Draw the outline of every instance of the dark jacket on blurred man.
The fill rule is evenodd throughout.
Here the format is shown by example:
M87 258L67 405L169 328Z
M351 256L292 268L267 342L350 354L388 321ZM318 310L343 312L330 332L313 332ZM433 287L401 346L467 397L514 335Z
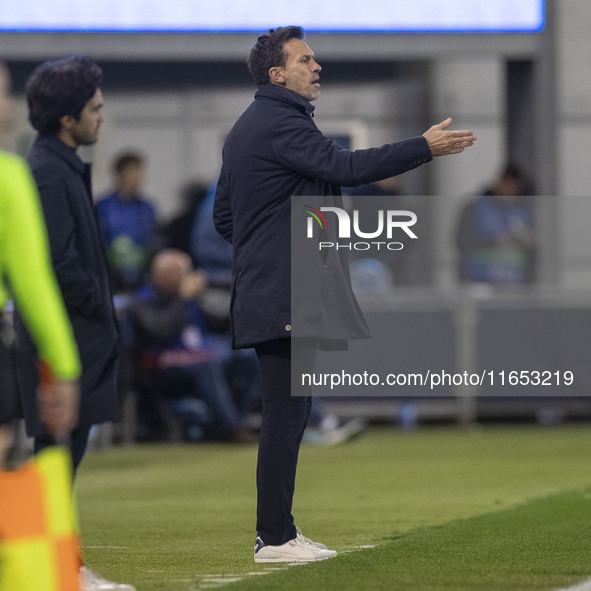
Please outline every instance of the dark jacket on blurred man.
M40 135L35 142L27 159L39 190L48 232L54 269L74 331L82 363L81 392L82 401L79 427L117 419L118 411L116 382L118 358L118 330L115 317L106 263L93 206L90 181L90 166L82 162L74 150L55 137ZM17 374L29 435L39 435L45 433L45 426L38 421L36 397L38 378L35 368L37 355L33 344L18 314L15 319L17 335Z

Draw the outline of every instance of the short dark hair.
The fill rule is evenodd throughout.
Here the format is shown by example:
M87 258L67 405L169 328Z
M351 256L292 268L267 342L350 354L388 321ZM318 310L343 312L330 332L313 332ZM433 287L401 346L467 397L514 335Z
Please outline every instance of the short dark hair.
M270 29L258 37L250 52L247 62L248 68L257 85L265 84L270 82L269 75L269 69L272 67L285 67L287 59L287 54L284 48L284 43L292 39L304 39L304 32L302 28L298 26L290 26L274 29Z
M120 174L124 169L130 166L143 166L144 162L144 157L140 153L131 151L127 151L118 155L115 159L113 163L113 170L116 174Z
M64 116L68 115L78 119L87 102L93 97L102 83L102 70L90 57L74 55L63 58L47 61L37 66L27 81L26 88L26 96L29 112L29 120L34 128L42 134L53 135L59 131L61 126L60 119Z

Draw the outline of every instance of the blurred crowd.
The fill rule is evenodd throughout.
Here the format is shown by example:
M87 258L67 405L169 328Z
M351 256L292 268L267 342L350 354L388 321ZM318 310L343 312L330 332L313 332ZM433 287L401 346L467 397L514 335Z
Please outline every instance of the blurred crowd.
M232 350L228 310L230 289L231 247L217 236L211 218L203 211L210 206L214 188L199 184L188 185L183 191L184 211L165 224L159 224L154 200L144 194L145 160L139 151L126 151L115 158L113 164L114 190L97 200L96 209L107 257L123 339L123 370L121 374L121 392L134 392L137 412L136 438L143 441L166 440L178 441L211 439L237 442L254 441L256 437L246 418L257 409L258 375L255 356Z

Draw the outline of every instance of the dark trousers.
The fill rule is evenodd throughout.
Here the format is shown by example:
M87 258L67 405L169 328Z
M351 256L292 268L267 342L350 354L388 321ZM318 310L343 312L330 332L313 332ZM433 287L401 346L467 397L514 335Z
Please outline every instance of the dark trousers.
M85 453L87 447L90 427L85 427L81 428L78 428L71 432L70 434L68 446L71 454L72 460L73 471L76 471ZM44 435L36 436L34 442L34 450L36 454L43 449L58 444L54 436L48 434Z
M280 545L297 536L293 518L291 514L299 449L311 409L310 391L292 390L292 343L288 338L261 344L256 347L260 370L263 408L257 468L257 534L267 545ZM306 342L303 347L295 345L293 372L294 377L312 371L317 350L316 343Z

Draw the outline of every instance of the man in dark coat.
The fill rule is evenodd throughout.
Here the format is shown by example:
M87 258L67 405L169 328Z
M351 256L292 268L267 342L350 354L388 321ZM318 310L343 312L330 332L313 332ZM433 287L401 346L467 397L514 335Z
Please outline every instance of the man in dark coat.
M450 119L432 127L422 136L372 149L353 151L342 150L318 130L312 119L314 107L309 103L320 95L319 75L321 68L303 38L303 31L298 27L284 27L261 34L252 49L248 61L249 69L258 86L254 101L236 123L226 139L223 152L223 164L217 189L214 216L218 232L232 244L234 253L231 316L234 347L255 347L259 360L263 393L263 412L257 472L257 535L254 558L256 562L314 561L332 557L337 553L304 537L294 523L291 511L299 446L310 409L309 392L291 392L291 373L298 374L301 368L292 367L292 354L301 341L306 345L297 357L296 365L313 366L315 351L325 340L357 338L367 335L365 323L351 290L348 276L340 257L335 257L333 285L344 286L343 300L336 311L331 305L323 306L323 311L332 316L329 324L334 334L306 333L304 339L292 338L290 246L290 200L295 195L326 196L328 205L339 206L340 185L353 186L393 176L414 168L440 155L459 153L475 141L471 131L449 131Z
M86 449L90 428L94 424L118 419L117 373L119 357L119 337L104 251L102 246L91 193L90 165L83 163L76 153L78 146L95 144L102 121L102 71L89 57L72 56L67 58L46 62L37 67L28 80L26 90L30 122L39 133L27 159L38 187L49 238L52 263L74 332L82 366L80 385L80 416L78 425L70 434L70 446L74 468L78 467ZM35 452L55 444L55 439L38 419L36 393L39 381L36 350L18 314L15 319L16 335L17 380L23 404L28 433L35 437ZM81 583L86 591L105 590L134 591L134 586L107 581L86 567L81 566Z
M95 144L102 120L101 69L88 58L68 58L63 60L44 63L35 70L27 84L27 97L30 121L39 134L28 156L28 162L39 190L49 237L52 262L73 328L82 363L80 420L71 438L73 465L77 467L84 453L90 428L93 424L117 419L117 394L118 334L104 254L96 221L91 191L90 165L83 163L76 153L77 146ZM35 391L38 383L36 368L36 350L17 314L17 362L18 382L24 408L28 433L35 437L36 451L53 443L45 427L37 418Z

